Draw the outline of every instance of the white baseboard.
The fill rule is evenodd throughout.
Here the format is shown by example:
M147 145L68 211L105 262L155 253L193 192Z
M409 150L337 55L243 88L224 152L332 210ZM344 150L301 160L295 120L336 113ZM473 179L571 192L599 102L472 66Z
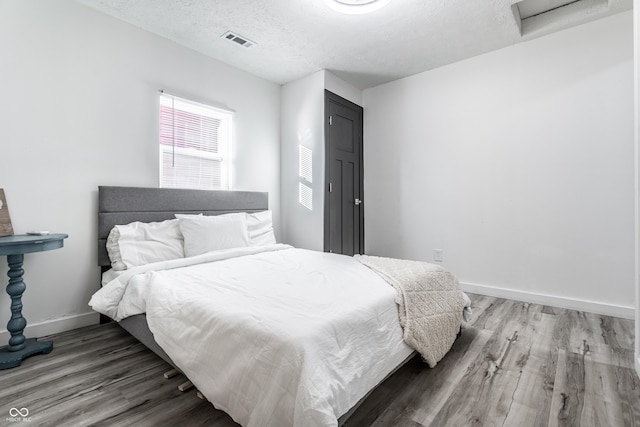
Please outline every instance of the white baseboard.
M558 296L541 294L477 284L467 283L460 282L461 289L466 292L532 303L588 312L627 319L635 319L635 308L632 306L621 306L591 301L576 299L572 299Z
M61 318L47 320L40 322L36 322L32 324L28 324L23 333L27 338L37 338L78 328L99 323L99 314L95 312L89 312L89 313L60 317ZM5 345L10 337L9 332L5 329L0 332L0 346Z

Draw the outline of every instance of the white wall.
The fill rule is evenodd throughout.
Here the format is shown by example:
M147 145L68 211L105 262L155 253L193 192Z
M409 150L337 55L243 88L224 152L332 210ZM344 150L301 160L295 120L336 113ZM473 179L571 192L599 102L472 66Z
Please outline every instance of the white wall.
M282 211L282 231L283 241L296 247L322 251L324 247L324 183L325 179L324 90L328 90L359 105L362 105L362 92L358 89L326 70L321 70L311 75L282 86L281 105L281 177ZM313 178L312 186L313 194L313 209L310 210L299 203L298 191L299 175L298 153L300 144L313 152Z
M365 156L366 249L368 253L432 261L434 248L444 250L444 265L456 274L466 289L476 292L630 317L634 314L633 50L632 43L632 12L630 11L364 91L365 125Z
M282 86L281 97L281 187L282 231L283 241L297 247L323 251L323 232L324 198L323 191L324 171L324 127L323 123L324 109L324 69L309 76L289 83ZM300 204L298 195L299 171L299 145L301 145L312 151L312 189L313 193L312 210Z
M0 91L3 97L0 107L3 132L0 141L0 187L5 189L15 233L44 229L69 234L64 249L25 256L25 277L24 314L30 325L52 321L35 332L48 333L95 321L86 302L99 285L99 270L97 266L97 185L158 186L158 88L236 110L233 185L235 189L269 191L276 229L279 225L279 164L280 86L258 78L78 4L70 0L5 0L0 3ZM8 320L9 297L3 291L0 297L1 330ZM6 262L3 256L0 263L0 277L6 277Z
M326 89L340 96L357 105L362 106L362 90L359 89L341 79L334 74L328 71L325 71L325 89Z
M636 310L635 323L635 366L636 372L640 377L640 317L637 312L640 308L640 116L640 13L640 0L634 0L633 12L634 32L634 114L635 119L634 128L635 132L634 137L634 147L635 151L634 155L635 165L634 169L635 173L634 179L635 187L635 230L634 234L635 238L635 305Z

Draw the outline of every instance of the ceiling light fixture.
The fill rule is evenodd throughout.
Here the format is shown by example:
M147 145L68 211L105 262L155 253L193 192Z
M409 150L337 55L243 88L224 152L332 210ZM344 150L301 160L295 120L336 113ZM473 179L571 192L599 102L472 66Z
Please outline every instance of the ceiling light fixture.
M338 12L346 14L363 14L375 11L387 5L391 0L325 0L325 3L332 9Z

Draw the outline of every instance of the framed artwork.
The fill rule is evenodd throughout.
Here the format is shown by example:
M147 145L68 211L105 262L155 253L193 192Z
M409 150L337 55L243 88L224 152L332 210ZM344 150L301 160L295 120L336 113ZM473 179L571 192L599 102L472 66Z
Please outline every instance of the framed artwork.
M14 234L8 208L4 191L1 187L0 189L0 237L5 236L9 236Z

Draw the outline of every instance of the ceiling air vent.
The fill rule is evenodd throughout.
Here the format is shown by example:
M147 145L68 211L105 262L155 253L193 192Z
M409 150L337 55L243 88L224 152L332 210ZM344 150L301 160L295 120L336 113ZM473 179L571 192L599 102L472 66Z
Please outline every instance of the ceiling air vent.
M230 41L234 42L243 47L248 48L254 46L256 43L243 36L241 36L237 34L230 31L226 31L221 37Z
M523 19L531 18L569 5L582 0L524 0L516 3L520 13L520 18Z
M533 37L552 32L562 28L566 28L567 24L578 24L587 21L590 17L602 12L606 12L609 8L609 2L612 0L519 0L511 6L515 21L519 28L522 36L529 36Z

